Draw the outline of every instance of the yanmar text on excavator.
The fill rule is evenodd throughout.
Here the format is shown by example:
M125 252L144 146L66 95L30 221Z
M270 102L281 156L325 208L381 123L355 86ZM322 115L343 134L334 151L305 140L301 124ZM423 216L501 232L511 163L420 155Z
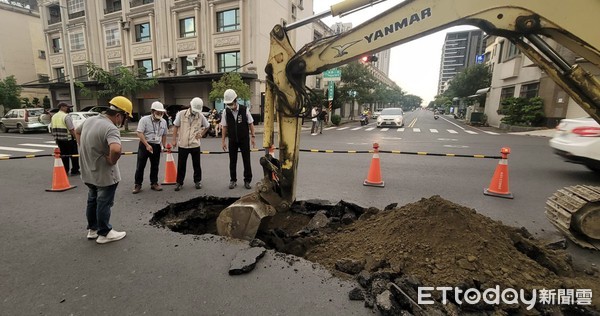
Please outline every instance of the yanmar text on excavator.
M310 42L296 52L291 45L287 35L288 31L329 15L338 16L352 12L379 1L365 0L348 0L332 6L331 10L285 26L275 25L270 34L271 44L269 59L266 68L267 88L265 102L265 132L263 144L266 153L260 160L265 176L259 183L255 192L245 196L221 212L217 222L219 234L244 239L254 238L263 218L288 210L295 199L301 125L301 117L309 106L309 92L305 86L306 76L317 74L356 59L421 37L448 27L462 24L476 26L488 34L506 38L515 44L518 49L543 70L593 118L600 123L600 82L593 74L600 74L600 37L595 27L600 9L600 0L513 0L491 1L453 0L410 0L404 1L362 24L344 33ZM567 236L581 246L600 250L600 191L594 187L576 186L559 190L547 202L546 213L551 222ZM570 64L546 43L546 39L551 39L578 55L577 64ZM279 131L278 147L280 151L278 159L269 154L269 148L275 145L274 128L276 114Z

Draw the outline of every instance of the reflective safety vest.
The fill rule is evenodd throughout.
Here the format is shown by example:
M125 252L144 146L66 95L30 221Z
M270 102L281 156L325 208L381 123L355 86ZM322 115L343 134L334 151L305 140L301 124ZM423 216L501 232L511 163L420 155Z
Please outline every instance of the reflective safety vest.
M72 139L72 136L69 131L65 122L66 115L68 114L62 111L58 111L52 116L51 123L51 128L52 134L57 141L67 141Z

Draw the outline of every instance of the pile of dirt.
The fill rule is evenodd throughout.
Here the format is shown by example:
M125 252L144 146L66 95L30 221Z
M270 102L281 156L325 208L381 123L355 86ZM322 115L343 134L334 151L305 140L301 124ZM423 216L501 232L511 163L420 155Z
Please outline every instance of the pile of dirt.
M271 249L302 257L322 265L337 275L356 278L361 286L349 294L351 299L363 299L368 307L388 308L392 315L401 310L421 315L438 314L430 311L419 313L415 303L417 287L447 287L465 289L489 289L498 286L503 289L591 289L593 294L600 294L600 279L597 268L592 267L584 273L575 269L568 254L562 249L551 249L535 239L524 229L509 227L482 215L472 209L447 201L437 195L400 207L394 204L383 209L367 208L341 201L335 205L328 205L318 201L295 202L291 212L279 213L265 221L257 236ZM157 212L150 222L186 234L216 234L215 220L220 211L236 199L203 197L169 206ZM593 311L573 306L561 308L564 314L594 315ZM502 313L515 314L523 313L522 306L491 306ZM542 314L562 314L560 309L547 310L538 303L535 308ZM596 310L600 309L600 300L593 296L592 301ZM482 311L491 307L480 304L475 310ZM447 307L438 305L437 311L448 312ZM440 303L439 291L432 296Z

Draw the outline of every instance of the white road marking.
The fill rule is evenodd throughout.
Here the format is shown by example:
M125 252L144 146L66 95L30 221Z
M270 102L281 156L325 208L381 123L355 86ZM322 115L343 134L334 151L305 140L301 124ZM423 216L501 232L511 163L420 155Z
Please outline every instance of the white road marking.
M348 129L350 127L343 127L341 128L336 129L339 131Z
M404 132L405 128L398 128L397 131L400 132Z
M350 130L356 131L354 130L357 130L362 129L362 125L361 127L357 127Z
M329 130L337 128L335 126L333 127L324 128L324 130Z
M433 133L438 133L438 130L436 129L430 129L430 132Z
M484 131L485 133L493 135L499 135L501 134L489 131Z
M375 129L375 127L370 127L372 128L367 128L366 131L371 131Z
M44 150L36 149L19 148L15 147L6 147L0 146L0 150L9 151L26 152L40 152Z
M26 139L31 139L42 140L45 138L33 137L27 137L11 136L0 136L0 138L9 138Z
M383 132L387 131L390 129L388 128L384 128L380 130Z
M461 145L443 145L443 147L452 148L469 148L469 146Z
M447 130L449 133L454 134L458 134L458 132L454 130L449 130L451 129Z
M413 132L421 132L421 129L419 128L413 128Z
M57 145L53 145L37 144L23 143L25 144L19 144L19 146L37 147L51 148L55 148L59 147Z
M470 134L479 134L477 132L468 130L466 130L464 131Z

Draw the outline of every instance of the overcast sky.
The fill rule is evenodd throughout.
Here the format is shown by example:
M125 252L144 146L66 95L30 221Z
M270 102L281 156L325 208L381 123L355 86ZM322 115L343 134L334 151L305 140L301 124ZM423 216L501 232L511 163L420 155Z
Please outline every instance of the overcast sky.
M423 107L432 101L437 93L437 87L439 76L439 69L441 57L441 51L447 31L456 31L474 29L472 26L456 26L404 44L391 49L391 56L389 77L399 85L405 92L419 96L423 99ZM351 22L354 27L375 16L381 12L403 1L400 0L388 0L381 3L367 8L348 16L342 18L336 17L335 18L329 17L322 20L329 26L337 22ZM329 10L331 5L341 2L341 0L313 0L314 13L320 13Z

